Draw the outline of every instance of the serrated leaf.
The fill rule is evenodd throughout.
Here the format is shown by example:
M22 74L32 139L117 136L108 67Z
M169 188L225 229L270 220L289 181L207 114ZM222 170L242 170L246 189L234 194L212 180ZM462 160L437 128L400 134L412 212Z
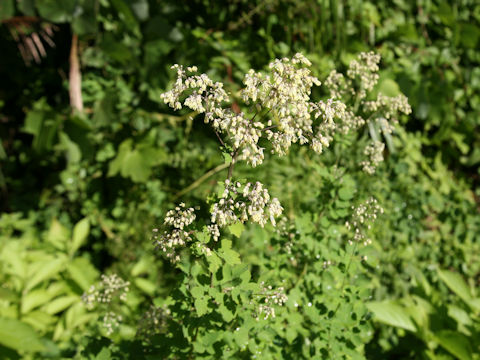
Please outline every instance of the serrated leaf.
M234 315L225 305L221 304L218 308L218 311L221 315L225 322L229 323L234 317Z
M208 311L208 299L202 298L198 298L200 299L196 299L194 303L196 311L198 316L202 316L206 314Z
M226 239L222 239L222 245L218 252L220 257L225 260L226 263L230 265L234 265L239 264L241 263L239 254L235 251L231 249L231 241Z
M213 252L208 256L206 258L209 265L208 268L211 273L216 273L222 264L222 263L221 259L217 256L215 252Z
M403 307L396 303L392 301L384 301L382 302L372 302L366 304L367 308L374 313L376 319L379 321L392 326L399 327L413 332L417 332L415 326L412 320L407 311Z
M194 298L203 298L205 293L204 288L200 286L195 286L197 287L193 287L190 292Z
M339 198L342 200L349 200L353 198L354 196L355 189L353 188L347 187L343 187L339 189L338 194Z
M205 225L202 229L202 231L195 231L195 237L202 243L207 244L210 240L211 237L209 232L206 226Z
M247 345L248 343L249 335L248 337L249 329L249 328L245 326L243 326L238 329L235 330L233 334L235 342L236 342L239 347L242 347Z
M231 234L232 234L238 238L240 238L241 235L244 230L245 227L243 223L239 222L229 226L228 228Z

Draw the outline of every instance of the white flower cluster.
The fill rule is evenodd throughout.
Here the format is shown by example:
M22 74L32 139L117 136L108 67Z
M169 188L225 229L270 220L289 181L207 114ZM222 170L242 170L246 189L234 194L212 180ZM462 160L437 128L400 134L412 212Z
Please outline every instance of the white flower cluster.
M186 93L191 93L184 101L185 106L199 113L205 113L205 123L211 123L216 132L227 135L235 149L243 148L239 158L245 160L253 166L260 164L264 160L263 149L258 144L264 125L260 122L254 122L247 119L243 113L236 114L232 111L222 107L222 103L228 101L229 97L223 88L223 84L219 82L214 82L205 74L198 75L186 74L197 72L197 67L189 67L186 72L181 65L175 65L171 68L177 70L177 79L173 89L161 95L165 103L177 110L182 108L181 98Z
M312 85L320 86L320 81L315 77L310 75L311 71L303 66L311 66L311 62L298 52L292 59L285 58L277 59L269 64L271 74L265 75L250 70L244 80L245 87L242 91L242 97L247 104L251 102L258 103L261 108L268 109L275 123L271 121L267 122L268 127L265 131L268 139L272 142L273 148L272 152L284 155L292 144L298 142L302 144L308 143L312 135L311 103L310 98Z
M108 336L110 335L119 327L122 320L123 319L121 315L117 314L114 312L109 311L103 316L103 320L102 325L106 330Z
M218 225L216 224L212 224L207 226L207 229L210 235L215 242L216 242L219 240L220 236L220 230Z
M348 95L352 95L353 89L349 85L343 74L340 73L333 69L325 80L324 84L329 91L332 99L342 99Z
M185 228L183 227L190 225L195 219L194 209L192 208L185 209L185 203L181 203L174 209L168 211L164 220L164 224L172 226L177 229L182 230Z
M338 100L329 99L326 102L322 101L310 105L315 119L321 117L323 121L317 126L316 133L312 139L311 145L312 149L318 153L322 152L324 148L328 147L333 139L334 135L337 131L346 135L350 130L355 130L366 123L362 117L355 115L352 111L348 110L345 104Z
M377 118L385 132L392 133L394 124L397 123L397 114L401 112L407 115L411 113L411 107L408 102L408 98L403 95L399 95L394 97L389 97L379 93L376 100L363 102L363 110L366 112L377 113L381 115Z
M367 53L360 53L357 59L350 62L347 72L347 76L351 79L358 79L359 84L359 88L357 93L360 98L365 98L368 92L372 90L377 83L379 78L378 72L379 70L380 55L373 52L369 52Z
M125 302L127 293L129 291L129 287L130 283L127 281L125 281L116 274L109 275L109 276L102 274L100 283L96 286L92 285L88 291L82 295L82 299L85 304L89 309L93 309L96 304L107 304L111 303L114 298L117 297L121 300Z
M269 317L274 318L275 316L275 309L273 305L282 306L287 302L288 298L283 287L278 287L277 289L273 289L272 286L265 287L263 281L260 285L264 286L260 294L257 295L257 299L263 302L259 305L257 318L255 319L259 320L261 314L264 314L263 319L265 320L269 318Z
M206 256L210 256L212 254L212 250L206 245L200 242L196 242L195 245L196 249L198 254L202 254Z
M222 112L221 103L228 100L228 96L223 88L223 84L218 82L213 82L206 74L196 75L190 75L198 71L196 66L188 67L186 72L183 67L177 64L172 66L172 69L176 70L177 74L177 79L173 88L169 91L161 95L165 103L176 110L182 109L182 105L180 99L187 91L192 90L190 95L185 99L184 104L193 110L201 113L208 111L210 115L206 118L206 122L215 116L216 111Z
M157 307L152 305L149 310L145 312L142 318L139 322L136 336L141 338L143 340L148 342L152 336L163 332L167 327L167 321L171 315L171 311L167 306L161 307Z
M221 227L227 226L239 222L244 222L248 220L259 224L263 227L269 220L274 227L276 224L275 218L281 215L283 209L277 198L271 198L269 192L260 182L253 183L247 183L244 187L238 182L233 182L227 179L225 182L225 189L219 201L213 205L211 215L211 222Z
M351 222L346 222L347 229L354 231L354 237L352 242L350 239L348 244L352 244L354 241L363 243L364 246L371 244L371 239L367 238L365 232L365 227L367 230L371 229L371 225L377 218L378 214L383 214L384 210L378 203L377 199L370 197L369 199L357 206L352 206L353 213L352 217Z
M378 72L379 70L380 55L376 54L372 51L367 53L360 53L357 59L351 61L346 73L347 78L342 74L333 69L325 81L325 85L329 89L331 97L335 99L344 99L350 96L357 95L360 100L366 97L368 92L372 90L377 83L379 78ZM357 84L358 89L356 90L355 84Z
M366 147L364 151L364 155L366 155L368 159L361 162L360 165L362 165L363 171L370 175L374 174L378 165L384 160L383 153L385 146L384 142L376 141L371 141Z
M180 203L175 209L168 211L165 218L164 223L166 225L174 228L169 231L165 231L160 235L158 229L153 229L153 234L152 238L157 250L161 250L168 259L173 262L179 261L180 257L178 253L178 249L186 245L186 243L192 241L192 239L189 232L185 231L185 227L190 225L196 218L193 207L186 209L184 203Z
M172 108L181 109L183 105L197 112L205 114L205 122L211 124L219 136L224 134L233 148L233 154L253 166L261 164L264 159L264 148L258 144L263 135L271 142L273 152L284 156L293 143L308 144L319 154L329 146L336 131L346 133L365 124L365 120L352 111L341 101L344 97L357 95L362 100L378 81L378 70L379 56L371 52L360 54L358 58L352 61L347 71L347 78L334 70L325 81L330 90L332 98L326 101L310 102L312 85L320 86L320 81L312 75L308 67L312 65L309 60L299 53L292 58L277 59L269 64L269 73L265 74L251 70L245 75L243 82L245 86L241 93L243 99L247 104L254 103L257 113L249 120L244 113L236 113L222 105L230 100L221 83L212 81L206 74L196 75L197 67L190 67L185 70L181 65L173 65L177 73L177 79L173 88L162 95L162 99ZM379 97L378 102L371 102L365 106L372 109L376 106L382 106L383 97ZM399 97L391 108L405 109L405 105Z
M356 60L351 61L346 73L346 77L334 70L330 73L325 82L325 86L329 89L332 100L340 102L340 99L346 103L351 103L354 111L344 110L337 106L337 119L334 125L326 130L319 133L328 134L323 136L323 142L313 148L322 150L323 143L329 143L333 137L329 134L336 130L343 133L356 129L368 122L378 122L384 134L391 134L397 121L397 114L402 113L407 114L411 113L411 108L406 97L402 94L395 97L389 97L379 93L375 100L364 100L378 82L379 77L378 73L379 69L380 56L372 52L360 53ZM365 148L365 154L370 158L361 163L365 172L372 174L379 162L383 161L383 151L384 145L376 142ZM364 118L354 113L359 111Z

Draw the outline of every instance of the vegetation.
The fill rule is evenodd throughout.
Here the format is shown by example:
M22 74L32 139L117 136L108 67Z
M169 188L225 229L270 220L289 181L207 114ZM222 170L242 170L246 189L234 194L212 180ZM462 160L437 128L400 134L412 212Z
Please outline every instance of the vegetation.
M418 0L374 1L301 0L236 1L71 0L5 0L0 3L0 141L0 358L151 359L480 359L480 115L480 5L477 0L445 1Z

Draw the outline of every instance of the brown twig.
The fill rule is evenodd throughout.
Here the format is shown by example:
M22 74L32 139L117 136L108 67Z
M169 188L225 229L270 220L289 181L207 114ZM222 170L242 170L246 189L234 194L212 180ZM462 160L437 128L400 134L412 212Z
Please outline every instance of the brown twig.
M72 41L70 55L69 89L70 100L70 104L73 111L83 111L83 103L81 89L81 74L79 61L78 56L78 37L75 33L72 36Z

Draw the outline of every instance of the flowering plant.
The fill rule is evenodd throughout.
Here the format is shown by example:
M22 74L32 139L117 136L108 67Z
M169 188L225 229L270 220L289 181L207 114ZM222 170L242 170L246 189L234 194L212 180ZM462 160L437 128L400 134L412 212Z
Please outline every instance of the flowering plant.
M204 116L205 123L210 124L219 139L223 151L227 152L231 159L223 192L211 210L211 224L205 228L215 242L220 236L220 229L236 224L249 221L263 226L269 221L274 226L283 209L277 198L271 198L268 190L260 182L243 184L232 179L235 162L244 161L255 168L264 161L264 152L267 146L272 154L285 155L293 144L309 145L315 152L321 153L330 145L336 133L343 134L358 130L363 126L379 122L386 134L391 134L397 121L398 113L410 114L411 109L405 96L389 97L379 93L376 99L366 99L379 79L378 75L380 56L371 52L360 54L357 59L351 62L345 76L334 69L327 78L325 84L330 94L329 100L311 101L312 86L321 86L319 79L312 75L308 67L313 64L299 52L291 58L277 59L269 64L269 73L265 74L250 70L245 76L241 97L250 110L246 112L235 111L228 105L233 102L221 83L212 81L206 74L197 75L198 68L194 66L185 68L179 65L172 66L178 75L172 89L161 95L166 104L176 110L186 107ZM195 218L192 208L180 211L182 204L174 210L170 211L165 219L165 225L173 225L174 229L160 236L154 235L155 244L170 258L179 261L179 255L174 255L173 248L191 241L189 233L183 230L183 225L190 225ZM376 136L363 150L367 158L360 163L366 173L373 174L376 168L383 160L384 143ZM200 246L206 254L211 254L206 242Z
M143 318L140 333L162 354L172 358L219 357L277 358L300 351L305 358L335 353L340 358L349 358L354 353L361 353L365 342L371 333L367 322L368 312L363 303L368 295L353 283L350 271L363 272L362 262L367 262L367 255L359 253L358 246L368 247L372 242L370 234L374 223L383 210L374 197L361 202L354 201L355 180L335 165L330 173L321 175L333 195L327 202L334 201L339 210L326 216L326 204L317 204L319 212L309 211L294 217L284 215L284 207L262 182L237 179L234 175L235 165L240 162L252 167L260 166L265 160L266 153L285 157L293 146L309 146L315 153L322 154L337 140L347 136L362 138L362 130L366 129L371 138L362 150L363 158L359 163L366 176L372 176L382 161L385 146L377 129L388 139L394 130L399 112L407 114L411 111L405 96L388 97L373 91L377 82L380 57L372 53L363 53L349 65L345 75L333 70L324 82L329 98L312 101L312 89L322 86L320 80L312 75L310 61L301 54L271 62L266 73L250 70L245 76L239 96L245 106L240 110L233 95L228 93L222 83L213 81L205 74L199 74L196 67L173 66L177 76L172 88L160 96L174 110L189 108L211 126L226 160L227 173L216 196L210 197L209 217L199 216L199 209L181 203L166 213L162 226L153 230L152 240L155 247L183 275L178 290L160 304L156 303ZM254 264L242 261L241 255L234 247L233 240L248 232L255 238L267 237L258 249L262 260ZM329 218L337 220L337 225L329 225ZM353 333L345 332L345 327L353 327ZM309 334L314 334L317 338L313 343ZM256 223L260 227L245 227Z

